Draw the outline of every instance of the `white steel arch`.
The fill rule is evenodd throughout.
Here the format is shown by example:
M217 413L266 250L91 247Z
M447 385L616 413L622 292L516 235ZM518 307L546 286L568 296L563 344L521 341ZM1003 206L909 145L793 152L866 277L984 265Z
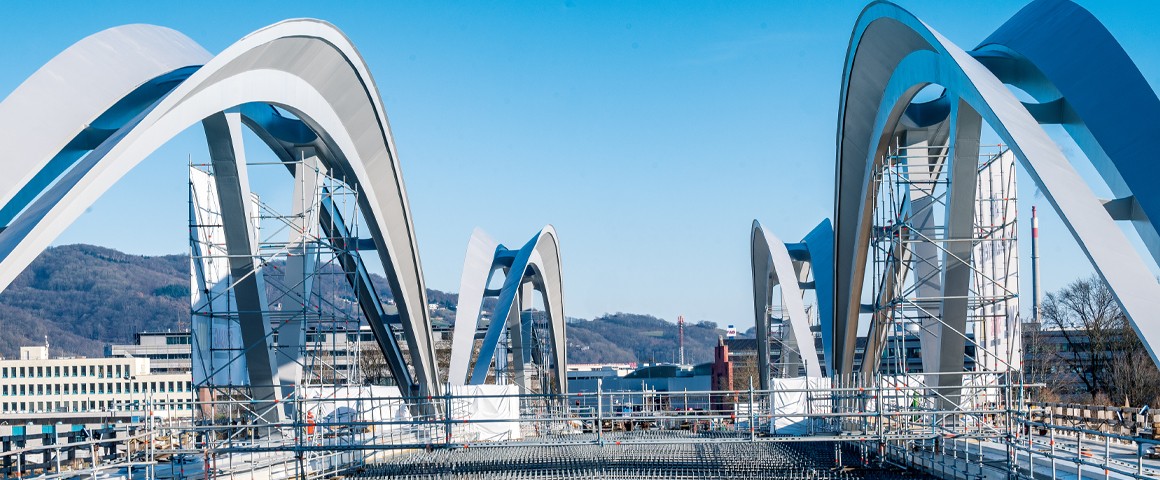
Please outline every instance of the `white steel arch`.
M1143 321L1160 306L1160 286L1104 205L1040 125L1032 111L1042 114L1042 108L1023 105L989 68L906 11L890 3L875 2L864 9L853 31L844 70L838 125L835 206L835 295L834 340L835 368L842 373L851 373L870 229L870 202L874 194L869 176L892 140L914 95L929 83L946 88L947 119L951 122L951 170L956 160L977 159L978 129L982 122L989 124L1013 152L1059 214L1099 274L1109 284L1134 327L1156 361L1155 343L1160 340L1160 325ZM947 226L953 231L960 206L974 185L956 185L953 170ZM954 362L948 362L948 356L962 357L961 351L949 351L943 334L943 371L953 371ZM953 274L954 262L946 262L943 273L944 292ZM961 379L949 374L940 377L941 386L961 385ZM1037 4L1057 7L1071 2L1043 0ZM1050 36L1074 35L1074 31L1050 30ZM945 317L949 309L945 303L942 312ZM1053 11L1065 15L1068 8Z
M549 224L518 250L510 250L497 243L477 228L470 239L464 267L454 327L451 358L448 370L448 382L452 385L483 384L491 368L501 335L508 327L514 327L512 337L513 345L522 344L522 330L518 311L531 307L532 291L539 292L542 296L547 316L551 339L552 393L567 394L566 323L563 306L561 262L557 232ZM471 357L477 322L481 312L482 299L486 295L498 297L480 350L472 367ZM504 282L498 291L487 291L487 285L496 270L506 270ZM521 351L516 360L517 377L527 356L521 353L526 344L516 348Z
M0 105L0 126L24 122L47 125L57 121L60 112L41 108L33 100L47 96L62 99L61 110L82 109L86 112L64 115L71 123L92 116L92 112L109 111L125 100L124 89L156 80L150 76L193 64L194 71L95 144L63 173L45 182L47 161L3 166L25 174L5 177L16 181L0 184L0 192L16 212L0 233L0 290L7 286L36 256L106 190L153 151L181 131L204 119L223 118L217 123L207 123L207 132L218 130L219 150L240 151L237 123L246 112L249 125L278 126L277 120L265 125L254 120L254 112L270 121L271 108L254 110L260 104L276 106L294 114L299 122L308 127L310 146L315 147L327 166L360 191L359 203L398 305L420 395L439 394L423 278L409 209L392 138L378 92L363 60L348 39L332 25L316 20L291 20L258 30L196 68L205 55L192 41L170 30L147 26L124 27L80 42L78 51L114 47L127 52L141 53L144 58L118 57L116 65L159 65L149 68L74 68L75 55L62 55L44 68L73 75L66 86L98 78L113 86L88 99L86 89L65 88L34 75ZM66 133L45 137L15 138L8 129L0 133L7 144L36 143L40 152L29 159L50 159L69 148L68 133L85 129L71 124ZM251 372L251 381L272 381L272 374ZM275 133L258 131L262 138L275 147ZM133 50L132 46L157 42L157 49ZM13 199L35 198L25 206L13 204ZM26 187L33 190L31 197L19 195ZM244 169L244 162L232 158L238 169Z
M806 376L818 378L822 376L809 318L804 307L802 290L798 283L802 280L786 245L771 233L763 229L758 220L753 221L751 233L751 256L753 283L755 323L757 334L760 389L768 389L769 365L769 308L771 304L773 288L780 285L782 290L782 299L789 322L792 342L782 347L782 356L786 355L787 348L795 348L806 368Z

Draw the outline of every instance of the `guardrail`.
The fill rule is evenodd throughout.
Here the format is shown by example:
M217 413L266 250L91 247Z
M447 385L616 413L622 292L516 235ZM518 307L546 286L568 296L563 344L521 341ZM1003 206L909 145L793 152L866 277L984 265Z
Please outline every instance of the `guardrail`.
M918 465L935 473L963 478L1006 469L1011 477L1077 472L1147 478L1160 473L1160 467L1142 457L1146 449L1159 443L1152 439L1084 425L1069 425L1054 416L1060 406L1019 403L1005 385L963 386L963 397L990 399L964 408L939 409L944 397L926 388L875 386L871 387L783 388L773 390L588 392L567 395L521 394L502 389L467 395L447 394L435 397L363 396L288 399L272 407L284 409L284 421L258 425L250 420L264 416L239 407L239 401L202 402L198 411L229 411L226 417L196 419L192 425L166 424L139 435L183 439L178 451L196 454L197 462L205 462L199 478L228 478L260 473L271 478L334 475L369 463L372 459L418 450L535 446L793 442L833 442L854 447L859 463ZM159 463L131 464L150 479ZM107 466L84 471L100 477ZM47 477L62 476L63 472L44 472Z

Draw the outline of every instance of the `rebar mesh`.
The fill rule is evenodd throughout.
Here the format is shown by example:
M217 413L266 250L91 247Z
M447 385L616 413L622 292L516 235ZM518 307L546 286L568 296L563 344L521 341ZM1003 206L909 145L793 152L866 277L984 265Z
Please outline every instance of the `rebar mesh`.
M566 446L507 447L432 450L403 454L349 475L370 480L387 479L558 479L601 478L632 479L734 479L757 478L799 479L861 479L932 478L921 474L873 464L850 467L851 459L858 459L856 449L848 447L840 449L832 442L784 443L704 443L572 445ZM839 462L839 455L847 456L846 461Z

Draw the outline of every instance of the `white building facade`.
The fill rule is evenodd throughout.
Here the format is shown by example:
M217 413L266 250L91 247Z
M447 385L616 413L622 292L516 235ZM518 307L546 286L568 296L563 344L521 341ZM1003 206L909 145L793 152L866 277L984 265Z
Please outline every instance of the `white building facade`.
M0 360L0 414L107 413L111 415L130 412L147 412L152 416L164 418L186 418L192 416L194 409L194 396L189 372L152 374L150 359L125 357L101 358L49 358L47 346L21 347L20 359L13 360Z

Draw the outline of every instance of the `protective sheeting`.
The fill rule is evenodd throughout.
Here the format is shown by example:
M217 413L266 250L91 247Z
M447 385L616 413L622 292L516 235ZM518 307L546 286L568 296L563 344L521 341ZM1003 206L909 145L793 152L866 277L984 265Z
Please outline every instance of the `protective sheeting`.
M805 435L810 433L810 422L816 421L804 415L827 413L831 410L831 401L829 393L824 391L831 388L830 378L796 377L794 378L774 378L771 382L771 416L770 433L780 435Z
M974 340L980 347L976 356L976 371L997 372L1020 369L1022 364L1022 335L1018 297L1015 293L1019 291L1019 260L1016 242L1017 228L1017 214L1016 201L1012 192L1016 192L1016 157L1009 149L980 170L977 188L975 213L977 225L984 226L983 240L978 242L972 248L973 276L978 296L991 299L975 310Z
M305 412L304 418L309 423L317 424L322 429L334 431L351 428L350 422L374 422L376 431L383 429L402 429L409 426L403 422L410 420L410 413L397 386L363 386L302 387L298 391L300 403ZM383 424L383 422L400 422L400 424ZM327 425L332 423L339 423L347 425Z
M192 367L193 385L231 386L246 385L250 382L246 369L245 352L239 320L235 315L226 315L236 303L230 280L230 270L225 243L225 232L217 188L211 174L194 167L189 167L190 218L191 272Z
M521 439L519 420L520 411L518 386L512 385L501 385L484 384L480 385L451 385L452 405L452 418L455 422L453 441L500 441Z

